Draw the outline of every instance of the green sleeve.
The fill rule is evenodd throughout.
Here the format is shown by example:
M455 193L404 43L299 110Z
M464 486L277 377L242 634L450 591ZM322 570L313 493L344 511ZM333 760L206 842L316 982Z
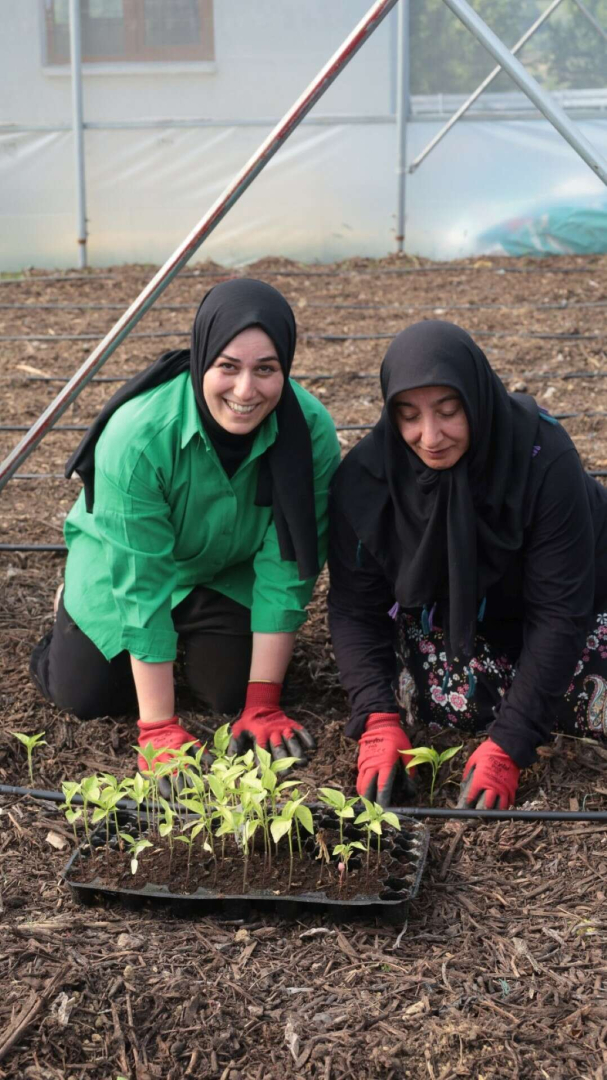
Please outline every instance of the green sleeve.
M175 660L177 637L171 615L171 600L177 577L173 553L175 538L168 504L161 486L158 467L153 463L151 453L123 444L121 453L107 429L99 443L96 454L94 521L101 540L111 579L113 596L121 626L121 646L138 659L156 663Z
M262 546L254 558L254 580L251 616L251 628L253 632L271 633L278 632L295 632L307 619L305 608L311 599L317 577L299 580L296 562L282 560L275 526L272 521L267 529ZM321 569L326 560L328 540L328 502L329 484L340 460L340 450L333 422L325 408L319 405L321 411L314 416L311 433L314 463L314 481L319 563Z

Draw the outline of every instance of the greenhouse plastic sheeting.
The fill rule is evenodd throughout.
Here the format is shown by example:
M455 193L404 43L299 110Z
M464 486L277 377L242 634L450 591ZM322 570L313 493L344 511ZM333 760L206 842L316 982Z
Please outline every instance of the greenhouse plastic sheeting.
M407 176L406 252L441 259L488 253L607 252L607 200L604 186L545 120L519 121L465 121L456 127L413 175ZM201 248L197 257L236 266L266 255L281 255L297 259L330 261L355 255L382 256L395 250L396 179L394 122L300 127ZM97 266L128 262L162 263L190 231L267 134L265 127L229 127L212 129L88 130L85 136L90 265ZM65 267L77 265L75 182L71 133L0 133L1 245L0 270L17 270L26 266ZM422 150L441 125L423 121L408 126L408 160ZM607 157L607 120L585 120L578 125L603 157Z

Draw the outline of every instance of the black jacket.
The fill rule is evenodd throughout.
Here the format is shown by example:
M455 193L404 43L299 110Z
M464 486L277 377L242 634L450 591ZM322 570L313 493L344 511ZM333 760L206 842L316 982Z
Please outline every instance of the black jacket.
M534 762L536 746L548 741L553 723L553 706L569 686L595 612L607 603L607 490L583 470L577 452L571 447L563 449L562 432L546 423L541 448L534 459L526 490L524 541L504 576L488 590L481 633L496 650L507 654L516 665L516 676L488 733L522 768ZM352 714L345 733L352 738L360 738L369 712L398 710L393 689L396 671L395 624L388 614L394 602L393 586L376 560L363 548L348 518L347 485L339 484L339 469L331 503L329 620L333 644L342 682L350 698ZM356 468L356 446L341 467Z

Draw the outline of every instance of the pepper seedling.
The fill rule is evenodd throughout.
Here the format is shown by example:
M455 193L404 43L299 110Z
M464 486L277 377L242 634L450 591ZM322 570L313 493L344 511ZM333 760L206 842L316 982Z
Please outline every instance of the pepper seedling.
M340 844L344 843L343 834L343 826L344 820L354 818L354 813L353 806L358 800L358 796L348 799L344 796L342 792L336 789L328 788L319 788L319 795L320 801L333 810L338 818L339 822L340 840Z
M369 873L371 842L373 833L377 836L377 862L379 868L381 852L382 825L387 824L400 831L401 827L398 817L393 812L385 810L380 804L372 802L362 797L362 801L365 808L355 820L355 825L362 825L367 833L366 858L367 878Z
M145 839L133 838L130 834L124 833L120 833L121 839L127 844L129 851L131 873L135 875L138 868L138 859L142 851L153 846L149 840Z
M432 769L432 776L429 800L431 805L433 804L434 790L437 777L441 766L456 755L462 749L463 743L456 747L451 747L439 754L433 747L417 747L412 751L398 751L401 753L406 753L409 759L406 763L407 770L422 764L429 764Z
M32 760L33 750L39 745L47 745L46 740L43 739L45 732L43 731L30 736L20 732L12 732L13 736L19 740L26 747L28 766L29 776L32 786L34 782L33 771L33 764Z
M344 877L348 872L349 862L354 850L359 850L366 851L365 844L359 841L353 841L346 843L340 843L333 848L333 856L341 855L341 861L338 865L339 873L339 886L340 892L343 884Z
M62 783L62 789L65 799L65 803L61 804L60 809L64 809L66 819L73 829L75 844L78 845L78 837L76 829L76 821L80 819L82 815L82 808L75 809L70 805L75 795L80 793L81 784L75 782L67 781Z

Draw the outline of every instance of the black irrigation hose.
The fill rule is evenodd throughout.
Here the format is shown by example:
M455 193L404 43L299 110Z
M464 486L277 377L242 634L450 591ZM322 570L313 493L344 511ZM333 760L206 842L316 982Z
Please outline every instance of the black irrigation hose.
M539 821L568 822L599 822L607 824L607 811L591 811L501 810L456 809L428 807L391 807L390 809L403 819L412 818L425 818L465 820L475 820L483 822L498 821L524 821L535 822ZM0 794L26 796L52 802L65 803L65 797L62 792L32 789L8 785L0 785ZM136 802L129 800L121 800L116 805L120 810L136 810ZM76 795L71 800L72 804L83 805L82 796Z
M64 275L39 275L26 277L6 278L0 278L0 286L18 284L29 284L44 283L48 281L57 281L63 283L75 281L90 281L94 283L99 280L121 280L111 273L102 274L94 273L68 276Z
M69 381L69 377L53 376L27 376L25 381L32 382L42 382L57 383L64 385ZM332 380L338 377L333 375L325 374L293 374L292 377L297 381ZM132 378L133 374L119 376L100 376L92 378L89 382L102 383L116 383L125 382ZM378 375L369 377L378 377Z
M448 264L419 267L352 269L348 270L264 270L264 277L349 277L354 276L409 275L438 272L449 272L454 273L478 271L478 267L473 265L456 266ZM50 281L66 282L107 280L122 281L121 276L113 273L100 274L93 270L88 274L66 276L60 275L40 275L0 279L0 285L43 283ZM593 267L560 267L551 265L542 267L482 267L492 273L503 276L507 273L526 274L562 273L567 274L595 272ZM182 271L179 278L217 278L238 277L240 273L227 270L191 271Z
M67 553L67 546L59 544L22 544L0 543L0 552L37 552L58 553L63 554Z
M474 336L502 339L547 340L585 342L606 340L607 332L591 333L592 334L498 331L480 329L474 331ZM60 341L83 341L98 340L100 332L88 332L77 334L13 335L0 335L0 342L44 343L48 344ZM370 334L339 334L302 332L299 340L308 341L324 341L334 343L353 341L391 340L394 336L394 332ZM185 330L162 330L130 333L129 339L152 339L178 337L190 337L191 329Z
M528 371L517 374L496 372L502 379L555 380L585 379L602 378L607 377L607 371L577 371L560 373L556 372L543 372L537 373ZM379 371L368 373L351 372L345 371L335 375L322 373L293 373L292 377L297 381L314 381L318 380L329 381L342 379L363 380L375 379L379 381ZM30 375L25 377L25 382L39 382L54 383L65 385L69 380L70 376L56 376ZM120 376L95 376L89 382L96 383L119 383L128 381L134 375L129 374Z
M460 311L483 310L511 311L522 310L544 311L595 308L607 308L607 301L570 301L564 300L543 304L532 304L524 302L509 305L505 304L476 303L454 304L403 304L383 305L379 304L331 303L311 301L306 306L314 309L333 310L343 310L411 313L415 311ZM124 310L124 303L74 303L0 303L0 310L16 310L35 311L39 310L68 311L91 310L89 311ZM198 306L198 300L191 302L180 302L172 304L155 303L154 311L196 310Z
M561 420L585 417L592 418L607 416L607 411L603 410L587 410L578 412L565 412L552 414L555 420ZM59 424L49 429L48 434L55 432L82 431L89 431L89 425L59 425ZM336 432L345 431L370 430L375 424L349 424L344 425L336 425ZM0 432L26 432L30 430L30 426L26 425L0 425Z

